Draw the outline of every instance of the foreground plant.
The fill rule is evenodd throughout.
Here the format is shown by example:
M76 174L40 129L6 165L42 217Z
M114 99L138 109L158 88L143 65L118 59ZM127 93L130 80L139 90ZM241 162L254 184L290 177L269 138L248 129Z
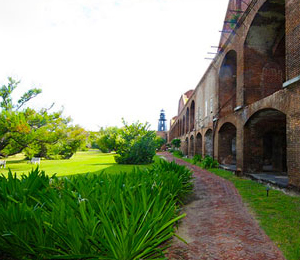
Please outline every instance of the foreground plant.
M185 216L178 214L180 203L185 196L192 191L191 172L185 168L174 163L160 162L150 169L135 170L130 173L88 175L81 175L60 179L54 176L50 178L37 169L31 172L28 177L24 175L19 179L10 172L7 178L0 176L0 251L18 259L118 259L122 260L143 259L164 259L164 250L168 245L167 241L174 235L174 224Z

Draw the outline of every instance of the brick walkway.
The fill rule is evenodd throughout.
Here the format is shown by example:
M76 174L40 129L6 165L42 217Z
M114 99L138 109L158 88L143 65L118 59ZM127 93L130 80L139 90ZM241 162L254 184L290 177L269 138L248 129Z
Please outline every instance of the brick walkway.
M194 173L195 181L194 194L191 202L186 205L183 210L187 215L180 224L177 234L186 240L186 244L175 238L169 251L168 259L177 260L243 260L283 260L285 259L279 250L261 229L245 207L234 185L228 181L177 158L167 153L161 153L168 161L175 160L179 164L188 166Z

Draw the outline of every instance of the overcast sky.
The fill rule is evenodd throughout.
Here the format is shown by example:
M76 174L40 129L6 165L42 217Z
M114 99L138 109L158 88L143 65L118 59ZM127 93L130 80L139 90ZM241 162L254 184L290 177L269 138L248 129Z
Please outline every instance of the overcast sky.
M216 51L210 47L218 45L227 6L229 0L0 0L0 85L6 84L8 75L21 81L16 97L28 89L34 87L42 88L43 93L30 102L30 106L37 108L48 107L55 101L54 111L64 107L64 115L73 117L73 124L78 124L89 130L96 130L101 126L121 126L122 116L129 122L136 121L149 122L155 131L157 126L160 110L165 109L168 120L176 115L178 102L181 94L196 87L211 61L203 58L214 56L206 53Z

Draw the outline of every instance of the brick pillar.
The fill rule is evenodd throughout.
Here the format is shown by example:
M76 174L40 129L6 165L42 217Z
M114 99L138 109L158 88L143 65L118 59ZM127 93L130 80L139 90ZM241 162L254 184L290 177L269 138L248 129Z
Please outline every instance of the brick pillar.
M237 124L237 130L236 149L236 161L237 173L238 175L242 174L243 170L243 159L244 161L243 152L244 140L243 121L241 117L238 117Z
M289 179L290 184L299 188L300 188L300 111L300 81L297 85L291 86L288 90L291 97L289 104L290 108L289 107L287 118L287 164Z
M286 68L287 80L290 80L300 75L300 25L299 27L300 21L300 0L286 0Z
M286 66L287 82L284 84L290 97L289 107L287 117L287 165L290 184L300 188L300 117L300 67L300 0L286 0Z
M244 53L243 44L242 47L240 47L237 53L237 76L236 74L237 79L236 96L236 105L237 107L245 105L244 104Z

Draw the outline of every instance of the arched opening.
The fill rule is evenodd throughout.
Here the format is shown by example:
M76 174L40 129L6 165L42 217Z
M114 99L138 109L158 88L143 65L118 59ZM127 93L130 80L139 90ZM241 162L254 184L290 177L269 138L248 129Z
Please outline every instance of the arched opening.
M237 68L237 55L235 51L231 49L226 55L223 60L220 70L219 75L219 110L220 116L224 116L228 114L233 112L233 111L236 106L236 100Z
M223 124L219 131L218 142L218 159L220 164L225 165L236 165L236 127L231 123L227 123Z
M285 1L279 0L269 0L264 3L257 13L248 32L244 45L244 64L245 104L248 105L268 96L281 89L282 89L282 83L286 80L285 71Z
M182 134L185 134L185 127L186 125L185 116L183 116L183 120L182 129Z
M190 109L190 131L193 131L194 129L195 113L195 103L196 102L192 101Z
M186 133L190 132L189 131L189 108L187 108L186 113Z
M244 171L249 173L258 172L264 172L283 175L287 175L287 155L286 132L286 115L278 110L272 109L265 109L259 111L250 117L244 127Z
M186 138L184 143L183 152L184 155L188 155L189 145L189 140L190 139Z
M199 132L196 136L196 146L195 153L201 155L202 157L202 136Z
M192 157L195 155L195 149L194 151L195 147L194 141L194 137L193 134L190 138L189 152L189 156Z
M212 130L210 129L206 131L205 136L205 156L207 155L213 157L213 137Z

